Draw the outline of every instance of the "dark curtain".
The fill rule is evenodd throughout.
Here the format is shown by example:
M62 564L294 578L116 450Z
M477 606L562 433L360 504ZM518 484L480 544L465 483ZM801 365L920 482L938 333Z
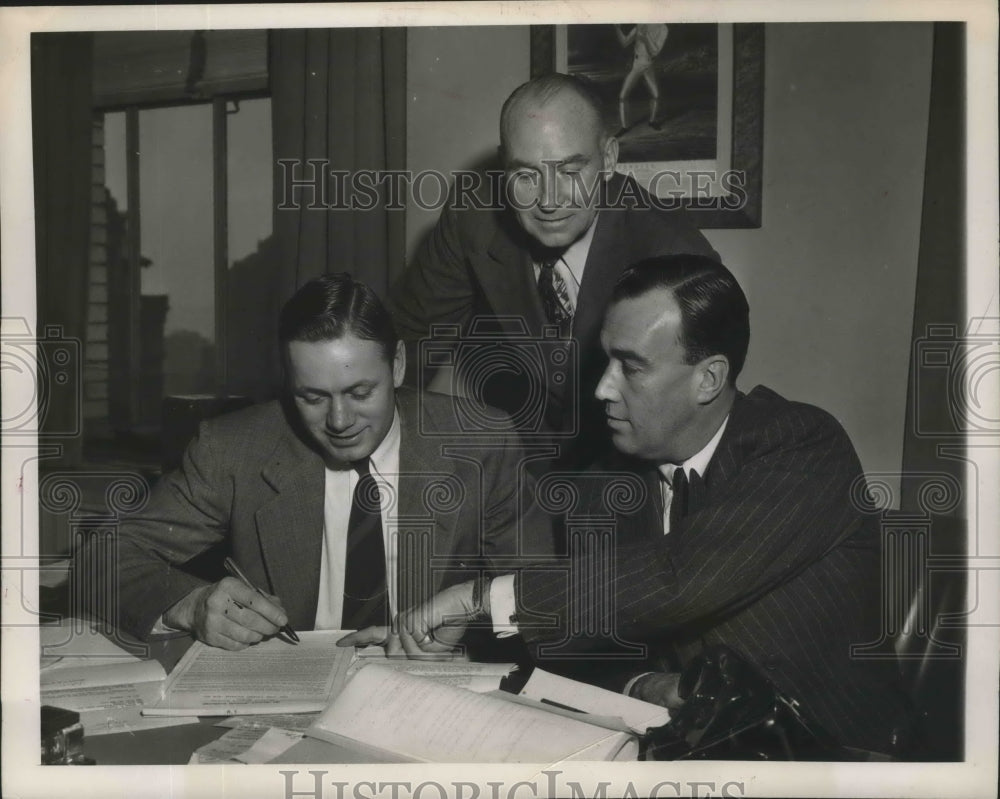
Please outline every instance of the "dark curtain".
M35 205L37 325L36 334L39 339L40 380L52 380L50 385L39 385L40 431L62 445L62 462L66 465L79 463L82 453L82 387L87 318L89 248L90 244L92 114L91 110L92 38L88 33L33 34L31 42L31 63L32 129ZM67 351L76 362L70 363L68 372L61 372L59 360L44 361L56 352L50 338L57 334L73 342Z
M317 207L323 204L343 203L345 197L331 185L323 192L300 192L296 208L278 208L285 198L289 178L309 179L307 161L318 159L317 171L341 170L353 177L360 170L402 169L405 161L405 29L314 29L271 31L270 68L275 164L275 233L280 263L278 298L284 302L304 281L327 272L349 271L384 297L393 278L401 270L404 254L403 210L386 210L386 185L379 185L376 206L370 210ZM289 159L296 165L292 172L278 162Z

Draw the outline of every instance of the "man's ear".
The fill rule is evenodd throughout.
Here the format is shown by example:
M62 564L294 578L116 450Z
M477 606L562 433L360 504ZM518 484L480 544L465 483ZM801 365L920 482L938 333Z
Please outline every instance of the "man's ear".
M706 404L714 400L726 387L728 383L729 366L727 358L722 354L705 357L697 366L696 399L699 404Z
M403 384L406 372L406 351L404 343L401 339L397 343L392 365L394 388L400 388Z
M609 136L606 141L604 146L602 155L604 176L604 180L609 180L617 166L619 154L619 144L617 138L613 136Z

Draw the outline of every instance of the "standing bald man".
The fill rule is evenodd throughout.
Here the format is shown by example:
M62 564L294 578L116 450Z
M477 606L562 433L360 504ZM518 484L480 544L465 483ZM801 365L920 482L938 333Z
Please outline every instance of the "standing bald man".
M412 345L429 335L433 324L455 324L462 335L490 341L490 348L469 347L468 338L453 361L459 387L474 399L507 411L527 434L559 433L564 463L586 462L603 441L604 422L592 395L605 364L598 340L601 319L622 266L651 256L688 253L718 257L707 241L680 212L654 207L645 191L632 180L615 172L619 146L601 117L599 100L589 83L574 76L550 73L519 86L503 104L500 122L500 156L505 174L505 204L458 202L455 194L391 295L390 306L401 337ZM570 372L562 365L552 330L576 346L568 348L577 367ZM432 366L412 359L417 368Z

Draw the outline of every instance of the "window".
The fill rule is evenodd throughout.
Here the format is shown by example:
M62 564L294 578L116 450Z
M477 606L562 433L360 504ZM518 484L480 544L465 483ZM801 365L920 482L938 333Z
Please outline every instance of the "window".
M85 428L91 452L109 440L158 448L164 397L180 395L224 396L233 390L227 339L237 308L228 312L231 276L241 274L268 244L272 225L272 168L270 102L267 94L266 31L167 32L111 32L95 36L95 101L90 283L85 369Z

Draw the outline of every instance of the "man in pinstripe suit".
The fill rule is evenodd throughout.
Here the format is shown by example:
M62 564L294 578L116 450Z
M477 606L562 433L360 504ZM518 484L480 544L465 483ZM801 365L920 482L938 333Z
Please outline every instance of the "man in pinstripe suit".
M904 711L893 662L852 659L849 647L878 639L880 546L878 532L851 502L851 491L863 487L860 462L846 433L833 417L818 408L786 400L761 385L744 395L734 385L747 351L750 321L746 298L732 274L714 260L699 256L669 256L643 261L626 272L616 286L602 329L601 344L610 360L595 394L603 402L616 453L583 479L634 477L646 488L628 508L607 509L608 491L580 491L587 506L579 516L614 518L614 556L586 564L587 581L568 580L577 563L559 572L543 565L494 579L488 588L457 584L399 619L403 646L412 653L442 651L457 631L438 629L447 614L492 621L498 633L511 620L545 667L545 648L561 657L580 649L593 651L586 668L592 680L668 706L677 702L675 674L708 645L723 643L735 649L843 744L886 752ZM643 645L643 657L622 670L622 644ZM614 630L613 636L587 637L572 630ZM687 479L687 507L680 509L681 469ZM530 624L530 614L550 622Z

